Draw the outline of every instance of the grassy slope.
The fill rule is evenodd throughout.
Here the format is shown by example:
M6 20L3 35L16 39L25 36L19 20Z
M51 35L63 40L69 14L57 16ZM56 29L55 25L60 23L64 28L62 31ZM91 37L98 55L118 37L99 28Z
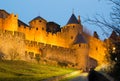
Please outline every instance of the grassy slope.
M65 78L59 81L68 81L81 75L77 74L75 75L73 75Z
M67 69L54 66L44 65L30 63L22 61L2 61L4 62L0 62L0 81L40 81L40 80L54 76L65 75L63 74L69 73L75 70L71 69Z
M69 81L79 76L80 76L80 74L84 71L79 72L81 73L76 73L69 76L65 78L64 78L61 80L59 81Z

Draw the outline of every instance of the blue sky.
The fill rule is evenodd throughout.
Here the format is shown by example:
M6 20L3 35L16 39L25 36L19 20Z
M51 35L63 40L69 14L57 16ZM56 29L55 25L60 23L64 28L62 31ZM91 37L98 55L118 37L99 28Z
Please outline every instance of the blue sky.
M23 21L28 24L28 22L37 16L41 16L42 17L48 21L54 21L62 26L66 25L66 24L72 13L72 12L74 8L74 12L76 16L80 15L81 17L81 21L84 21L84 18L89 17L87 16L91 17L95 17L93 16L97 13L98 14L103 14L107 19L109 16L109 12L111 11L111 7L107 2L103 0L104 1L92 0L73 0L75 1L71 0L1 0L0 3L0 8L3 9L4 9L10 13L18 14L19 15L19 19L21 19ZM102 33L100 29L100 28L93 26L90 25L86 23L82 23L84 26L88 28L91 32L96 31L98 32L101 38L102 38Z

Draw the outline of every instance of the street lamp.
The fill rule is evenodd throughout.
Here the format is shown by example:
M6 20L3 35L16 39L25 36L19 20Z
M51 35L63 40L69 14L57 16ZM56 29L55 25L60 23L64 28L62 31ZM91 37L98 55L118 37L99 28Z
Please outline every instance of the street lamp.
M115 53L116 48L114 46L112 49L112 53Z

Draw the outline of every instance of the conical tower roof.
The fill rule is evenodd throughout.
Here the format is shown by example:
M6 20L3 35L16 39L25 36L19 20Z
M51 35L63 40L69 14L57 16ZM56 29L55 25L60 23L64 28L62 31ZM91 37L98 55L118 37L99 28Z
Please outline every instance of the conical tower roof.
M113 31L109 38L114 39L115 40L118 36L115 31Z
M87 42L82 34L78 34L75 39L73 44L86 43L87 43Z
M73 14L72 14L67 24L67 25L70 24L79 24L79 23L75 15Z

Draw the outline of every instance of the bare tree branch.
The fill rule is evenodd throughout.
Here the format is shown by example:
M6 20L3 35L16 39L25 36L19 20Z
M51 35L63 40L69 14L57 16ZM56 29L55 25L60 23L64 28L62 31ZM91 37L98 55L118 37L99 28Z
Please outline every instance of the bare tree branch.
M103 30L105 28L111 29L115 31L116 33L120 35L120 0L107 0L112 3L111 7L112 5L112 12L110 12L110 19L109 20L105 19L106 18L102 15L97 14L94 18L87 18L86 22L87 22L91 24L95 25L99 27Z

